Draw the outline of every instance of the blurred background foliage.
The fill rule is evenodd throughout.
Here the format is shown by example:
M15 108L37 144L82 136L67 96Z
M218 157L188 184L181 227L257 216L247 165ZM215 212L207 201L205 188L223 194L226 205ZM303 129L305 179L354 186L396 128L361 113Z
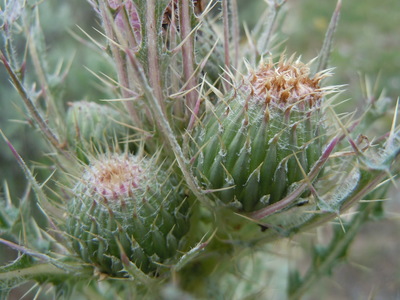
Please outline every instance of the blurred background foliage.
M385 89L385 94L394 102L400 94L400 0L344 0L339 24L331 57L330 66L335 68L330 84L346 84L346 91L341 95L341 100L350 99L341 109L346 110L365 104L360 79L368 77L373 85L377 80L378 92ZM378 299L394 299L400 297L400 262L398 258L400 223L399 218L400 212L398 195L393 189L391 198L398 200L387 203L388 218L365 227L354 244L348 259L351 263L343 265L335 270L332 278L324 279L306 299L318 299L323 291L325 299L367 299L370 294ZM90 74L85 67L95 71L103 71L107 74L108 64L105 56L74 38L70 31L88 41L76 25L96 38L101 38L94 28L99 28L96 17L85 0L46 0L41 6L41 22L48 52L49 69L55 69L61 59L66 64L72 61L70 71L63 84L65 89L61 100L66 108L68 102L82 100L96 101L106 97L95 77ZM336 4L335 0L288 0L278 28L279 40L285 40L281 47L289 54L296 53L302 56L305 62L317 56L332 14ZM41 166L48 162L46 148L41 141L40 134L33 127L26 123L25 113L22 102L10 83L3 67L0 67L0 127L28 164L35 162L38 181L42 182L50 172L46 169L41 170ZM22 173L5 143L0 141L0 193L4 193L3 181L7 181L13 199L21 198L27 185ZM251 28L259 17L265 6L265 1L260 0L254 1L238 0L240 19ZM27 64L27 74L30 83L34 81L34 73L32 65ZM24 53L25 41L22 35L17 43L20 53ZM0 248L0 264L4 263L6 249Z
M76 0L63 1L57 0L44 1L40 6L41 8L40 20L46 45L48 66L50 73L55 73L58 65L62 60L64 67L71 63L70 69L62 84L64 89L57 100L64 103L65 109L68 102L87 99L92 101L104 98L100 89L96 87L95 77L90 75L84 66L97 71L106 71L105 59L100 55L94 55L93 50L74 38L71 32L83 36L77 25L92 35L99 36L94 29L99 27L94 13L86 1ZM44 179L49 173L45 170L41 170L41 166L48 162L46 148L40 137L40 133L27 123L23 103L9 81L5 69L1 66L0 71L0 127L26 161L37 162L35 171L38 175L38 180ZM15 197L21 197L26 185L22 172L17 165L5 143L1 143L0 154L0 182L7 180L11 193ZM17 35L15 42L17 52L21 55L25 54L26 40L22 35ZM27 82L33 84L36 75L32 63L28 60L26 71ZM1 41L1 48L4 49L4 41Z

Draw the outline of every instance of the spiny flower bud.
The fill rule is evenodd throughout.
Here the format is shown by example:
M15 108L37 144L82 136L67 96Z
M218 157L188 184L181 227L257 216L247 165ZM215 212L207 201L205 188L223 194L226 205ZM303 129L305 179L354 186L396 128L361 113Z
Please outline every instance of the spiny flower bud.
M135 6L132 0L125 1L119 5L119 1L115 0L108 0L109 4L111 8L115 10L116 14L115 15L115 22L119 29L123 32L127 31L126 25L129 25L131 28L138 44L141 42L141 27L139 17ZM124 20L124 14L126 13L128 17L129 23L125 25Z
M178 256L178 252L184 243L183 237L187 232L189 227L188 218L188 205L172 175L160 170L158 166L154 165L152 160L126 154L120 155L115 154L108 156L103 156L86 168L82 177L73 190L74 196L69 205L69 216L67 224L67 231L73 238L73 247L83 260L94 265L102 272L114 276L124 276L121 256L125 255L145 273L156 275L160 273L158 267L160 263L170 263Z
M141 41L141 25L137 8L132 0L128 0L120 3L116 0L107 0L110 7L115 13L115 22L119 29L123 32L129 29L124 25L124 18L123 14L126 13L128 17L129 23L134 33L138 45ZM162 19L162 27L164 31L167 31L173 19L178 23L179 19L178 0L174 0L169 2L167 6L165 7ZM192 3L194 10L195 14L201 14L205 7L206 0L193 0Z
M78 158L87 163L87 153L100 152L106 152L115 145L115 143L127 138L128 128L112 120L117 120L122 122L120 113L114 109L108 106L86 101L80 101L71 103L67 113L67 141L70 148L77 153Z
M324 96L331 91L320 87L320 82L328 73L324 72L311 76L309 65L292 59L286 60L282 57L277 64L270 61L262 62L257 70L249 72L241 85L237 88L223 101L215 106L214 112L207 114L195 133L198 155L194 165L196 173L201 183L209 190L215 190L216 199L230 206L234 206L240 211L249 212L257 210L282 199L288 192L291 186L302 180L320 156L322 150L324 126L322 103Z

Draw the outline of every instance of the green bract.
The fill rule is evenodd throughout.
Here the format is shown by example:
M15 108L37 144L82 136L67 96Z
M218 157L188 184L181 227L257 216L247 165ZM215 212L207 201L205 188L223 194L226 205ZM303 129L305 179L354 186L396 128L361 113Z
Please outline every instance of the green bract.
M164 263L175 258L184 243L182 238L189 228L187 203L179 188L168 173L157 169L150 160L126 154L122 155L115 155L101 157L96 161L86 168L82 177L73 190L74 196L69 205L69 217L67 223L67 231L73 238L73 247L83 260L96 266L101 272L116 276L123 276L123 266L120 256L125 255L145 273L158 274L160 271L156 263Z
M91 152L95 151L103 153L107 151L120 142L126 141L128 132L128 128L116 122L117 121L123 123L121 119L121 114L116 110L108 106L86 101L79 101L71 103L67 113L66 121L67 125L67 139L69 147L77 153L78 158L84 161L87 161L87 151Z

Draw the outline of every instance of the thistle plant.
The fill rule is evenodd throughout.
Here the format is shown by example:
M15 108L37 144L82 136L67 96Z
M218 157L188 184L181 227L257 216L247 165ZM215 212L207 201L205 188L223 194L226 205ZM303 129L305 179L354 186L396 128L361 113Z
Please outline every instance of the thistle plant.
M3 43L1 61L22 100L27 120L40 132L47 143L52 172L46 180L40 183L6 135L2 136L28 180L27 192L17 207L5 182L0 217L0 243L18 252L18 259L0 268L0 295L4 298L15 288L27 281L34 282L32 291L38 298L47 288L56 299L89 298L193 299L248 298L257 297L299 299L323 275L327 275L344 255L361 226L382 211L382 203L374 200L383 198L400 173L400 133L396 120L398 105L382 97L372 98L362 113L338 115L334 110L345 86L329 86L326 81L335 73L327 66L342 3L338 1L319 54L314 60L305 63L300 56L283 52L274 33L284 0L266 1L266 14L246 37L241 38L236 1L140 0L88 0L100 23L100 37L94 38L84 31L75 35L109 61L109 73L92 71L107 96L106 101L67 101L60 92L69 66L57 66L54 73L47 57L39 20L41 1L7 1L1 11ZM286 271L284 258L273 264L270 254L280 247L279 241L298 238L301 232L313 232L318 226L337 220L340 226L334 223L332 239L326 246L312 245L310 269L303 276L295 270ZM393 111L393 121L389 130L380 137L369 137L371 124L384 118L389 110ZM23 56L18 53L15 40L24 41L27 51ZM34 80L24 74L26 64L34 66ZM350 209L357 209L357 214L350 218L342 217ZM31 206L38 207L39 215L32 213Z

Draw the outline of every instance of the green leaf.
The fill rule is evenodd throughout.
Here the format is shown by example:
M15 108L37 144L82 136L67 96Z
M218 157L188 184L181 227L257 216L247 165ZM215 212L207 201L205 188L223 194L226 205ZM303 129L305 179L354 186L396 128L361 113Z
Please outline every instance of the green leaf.
M0 267L0 289L3 293L8 294L8 291L17 286L29 280L20 275L19 270L31 267L33 264L32 258L26 255L20 255L16 260L9 264L5 266ZM1 294L0 292L0 296L4 296Z
M1 274L5 273L6 272L13 271L25 268L30 267L34 264L33 263L32 257L28 256L23 254L23 255L20 256L15 260L9 264L4 266L0 267L0 280L1 278Z

